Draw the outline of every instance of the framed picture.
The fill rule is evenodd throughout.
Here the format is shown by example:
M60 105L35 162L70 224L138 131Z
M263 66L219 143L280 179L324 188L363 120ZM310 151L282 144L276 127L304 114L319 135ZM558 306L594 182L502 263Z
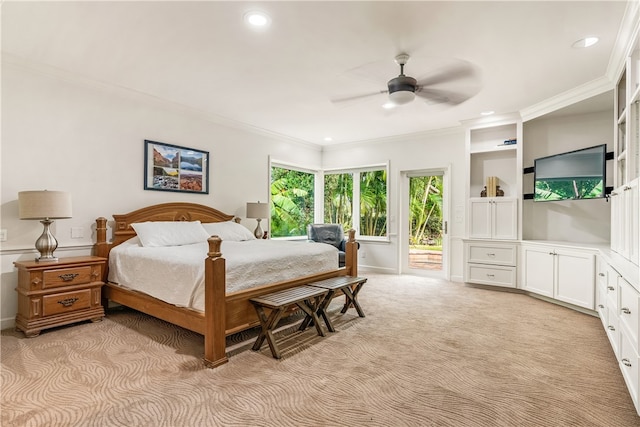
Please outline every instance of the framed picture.
M208 194L209 190L208 180L209 176L209 152L149 140L145 140L145 167L144 190L171 191Z

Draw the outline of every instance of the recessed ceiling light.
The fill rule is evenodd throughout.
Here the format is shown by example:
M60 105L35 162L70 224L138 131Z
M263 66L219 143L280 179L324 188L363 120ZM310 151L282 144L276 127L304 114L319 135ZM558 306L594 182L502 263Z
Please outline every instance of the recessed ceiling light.
M596 44L599 40L599 38L594 36L590 36L583 39L581 39L573 43L572 47L577 48L584 48L592 46Z
M493 110L487 110L489 111L484 111L480 113L483 116L487 116L491 115L495 113Z
M259 29L263 29L269 26L271 22L270 16L261 11L252 11L245 13L244 18L245 22L254 28Z

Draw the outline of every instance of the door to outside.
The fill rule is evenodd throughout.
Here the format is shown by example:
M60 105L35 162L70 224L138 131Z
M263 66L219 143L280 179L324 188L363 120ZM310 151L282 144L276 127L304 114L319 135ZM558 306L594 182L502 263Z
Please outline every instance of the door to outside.
M414 172L408 173L405 188L407 213L405 223L403 261L403 271L415 274L447 277L445 266L446 262L445 250L447 243L445 189L445 171Z

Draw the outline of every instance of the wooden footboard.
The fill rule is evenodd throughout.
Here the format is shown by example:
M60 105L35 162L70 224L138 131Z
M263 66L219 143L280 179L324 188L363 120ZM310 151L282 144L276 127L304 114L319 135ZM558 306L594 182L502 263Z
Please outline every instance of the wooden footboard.
M113 284L105 285L103 295L105 299L124 305L174 324L204 335L205 343L204 361L208 367L216 367L227 362L225 339L227 335L260 325L255 310L249 300L253 297L299 285L342 275L357 276L357 243L355 239L355 230L349 230L349 237L346 246L346 258L345 267L324 273L311 275L227 294L226 287L225 261L220 250L222 241L216 235L208 238L209 248L205 264L205 312L174 306L142 293L125 289ZM232 220L232 216L208 207L186 203L170 203L148 207L125 215L113 215L116 221L113 242L107 242L107 219L97 218L97 240L93 250L97 256L108 257L111 248L136 235L130 224L134 222L153 221L186 221L216 222ZM103 280L107 282L107 268Z

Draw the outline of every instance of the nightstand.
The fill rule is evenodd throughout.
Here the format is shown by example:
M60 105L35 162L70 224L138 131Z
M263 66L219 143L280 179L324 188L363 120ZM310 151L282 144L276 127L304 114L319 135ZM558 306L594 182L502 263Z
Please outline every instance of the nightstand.
M104 309L101 303L101 288L104 283L102 279L106 264L106 258L92 256L61 258L55 262L17 261L13 263L18 269L18 313L16 317L16 329L23 331L27 337L37 336L41 330L86 320L99 321L104 317Z

